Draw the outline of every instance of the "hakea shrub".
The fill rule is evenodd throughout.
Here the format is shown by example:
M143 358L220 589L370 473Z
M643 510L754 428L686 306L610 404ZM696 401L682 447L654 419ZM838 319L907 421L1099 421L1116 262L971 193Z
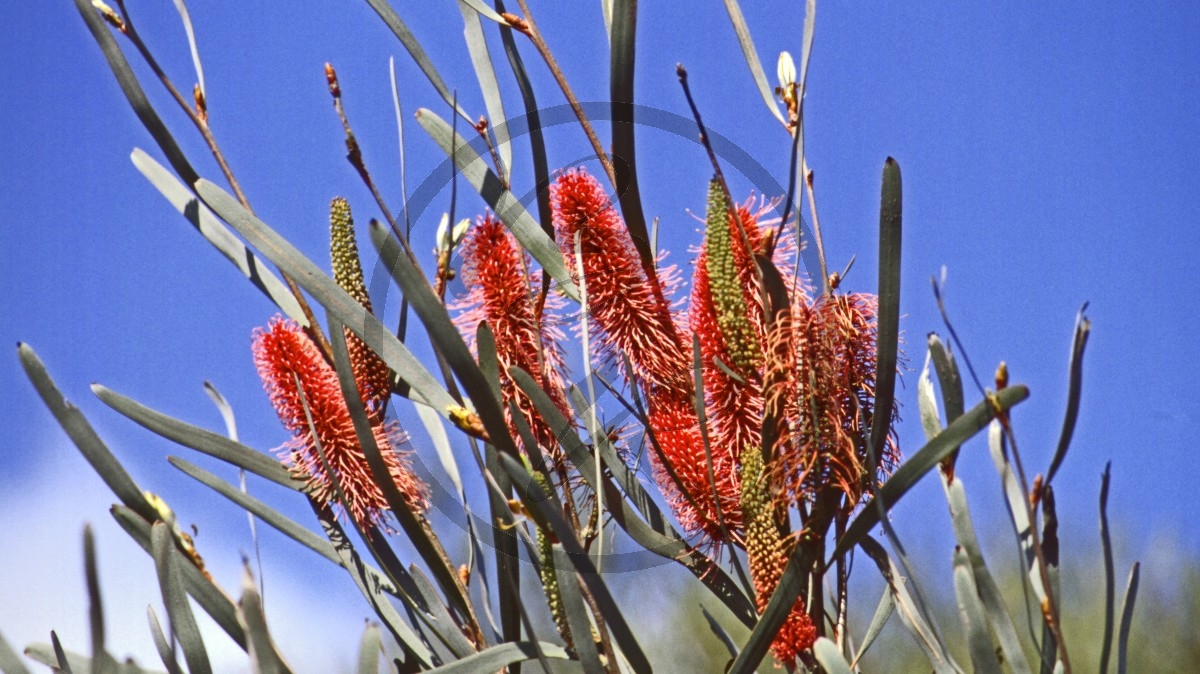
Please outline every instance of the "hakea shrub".
M294 436L279 451L294 476L307 482L307 490L317 502L335 505L347 512L363 529L374 525L390 531L387 500L374 478L362 448L336 372L319 347L297 323L277 316L267 326L254 331L252 349L258 373L281 422ZM397 422L385 419L387 399L390 395L390 372L384 363L358 336L346 329L347 344L353 376L367 413L375 442L390 476L409 507L421 513L428 505L428 487L415 475L405 453L398 449L407 441ZM349 208L345 199L335 198L331 206L331 253L335 282L370 311L371 305L365 285Z

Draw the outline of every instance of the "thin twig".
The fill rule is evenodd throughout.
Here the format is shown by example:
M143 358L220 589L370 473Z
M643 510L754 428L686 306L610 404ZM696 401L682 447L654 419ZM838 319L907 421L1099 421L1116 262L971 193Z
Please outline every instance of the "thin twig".
M361 149L353 132L344 109L339 81L336 72L331 64L327 62L324 67L328 87L333 99L335 110L344 129L347 158L371 193L377 204L408 257L415 263L416 258L410 246L407 236L401 231L397 222L370 175L362 155Z
M813 185L813 171L808 168L806 159L800 158L805 172L805 179L815 241L817 249L823 287L823 291L826 296L830 295L833 288L828 271L820 226L817 211Z
M552 75L562 90L570 106L576 115L593 149L612 185L617 189L617 182L614 168L599 139L548 46L538 30L528 6L526 0L516 0L524 14L524 18L508 13L501 14L511 27L528 36L546 63Z

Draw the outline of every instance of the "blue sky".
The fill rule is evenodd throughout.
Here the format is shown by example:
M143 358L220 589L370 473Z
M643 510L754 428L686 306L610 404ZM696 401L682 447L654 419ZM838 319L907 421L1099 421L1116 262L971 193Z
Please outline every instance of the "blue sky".
M904 374L902 448L920 446L914 389L927 331L942 331L928 279L946 265L948 308L978 370L987 375L1001 359L1033 395L1014 416L1027 468L1044 472L1060 428L1075 311L1089 300L1093 331L1084 371L1083 405L1072 451L1056 482L1065 538L1094 555L1096 494L1104 461L1114 462L1110 512L1126 545L1124 563L1166 541L1200 553L1200 518L1191 480L1200 470L1191 431L1200 419L1188 397L1200 372L1196 360L1200 191L1194 187L1194 158L1200 148L1200 9L1190 3L1086 3L1069 7L1007 9L932 1L909 6L881 3L821 4L806 107L808 148L831 268L858 256L847 285L868 292L874 287L880 170L885 156L897 157L905 179L903 321L910 371ZM258 384L249 355L250 332L276 311L141 178L128 159L135 146L162 157L130 110L70 1L13 4L0 27L0 156L1 344L30 343L138 479L170 499L232 575L244 543L242 518L161 460L184 451L135 427L92 397L87 384L95 381L192 422L219 430L221 421L200 387L211 379L234 405L245 442L268 450L286 439ZM418 107L447 108L366 3L309 3L298 11L259 1L231 9L205 2L192 6L215 133L259 215L323 265L328 199L345 194L363 222L377 212L343 155L342 135L325 87L322 64L331 60L339 71L349 114L374 175L393 207L400 206L396 134L387 61L395 55L405 113L410 191L443 159L410 115ZM84 623L32 589L60 573L67 589L81 577L78 534L84 520L97 523L119 585L118 558L151 570L103 512L110 499L28 386L13 349L0 363L5 470L0 473L0 547L23 553L0 556L4 593L21 587L21 605L48 607L23 617L0 608L0 629L16 643L45 638L47 627ZM672 14L645 4L639 21L637 97L645 105L687 115L673 65L684 63L704 119L782 181L787 178L788 140L759 98L720 2L706 2ZM638 134L643 198L648 215L661 217L661 246L686 268L709 173L703 150L686 138L644 128ZM568 15L538 2L536 18L581 100L603 100L607 93L607 45L597 2ZM476 117L485 110L464 46L460 14L451 3L421 11L400 9L467 111ZM931 480L895 511L901 534L947 568L952 541L937 484ZM194 78L183 30L170 3L130 3L140 30L178 85L189 89ZM764 8L746 3L747 18L770 78L780 49L798 54L801 21L792 2ZM986 448L977 440L959 462L980 518L1007 528ZM199 138L143 68L143 84L202 175L220 176ZM577 127L565 125L548 134L552 167L584 159L589 150ZM544 106L563 102L533 50L520 46ZM428 250L447 194L415 222L415 248ZM516 184L528 186L533 173L525 144L514 148ZM483 202L460 185L459 213L481 213ZM506 67L500 78L510 113L521 105ZM330 568L308 582L348 585ZM731 171L734 192L749 193L751 182ZM268 551L286 557L291 544L275 540ZM287 563L279 562L269 579L289 576Z

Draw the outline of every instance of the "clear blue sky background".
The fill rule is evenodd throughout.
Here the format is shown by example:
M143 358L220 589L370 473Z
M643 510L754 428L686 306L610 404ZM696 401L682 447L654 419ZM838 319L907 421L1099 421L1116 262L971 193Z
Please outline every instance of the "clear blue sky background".
M1195 392L1200 198L1193 165L1200 146L1200 8L1190 3L1079 2L1069 8L1009 8L931 1L910 6L825 3L820 7L807 104L807 139L831 267L858 255L848 285L868 292L874 287L880 168L889 154L903 166L905 195L903 320L910 371L904 375L902 445L911 452L921 444L914 392L927 331L942 331L928 279L947 265L949 310L975 364L986 379L1000 359L1034 393L1014 417L1028 469L1044 472L1060 428L1074 312L1087 300L1094 330L1086 359L1082 410L1071 453L1056 483L1068 552L1095 556L1096 499L1103 462L1113 461L1112 516L1123 541L1122 564L1172 546L1199 553ZM150 577L152 567L110 522L104 508L112 500L35 396L16 360L15 342L29 342L139 480L168 497L185 520L198 522L201 545L231 586L237 578L237 550L247 550L244 517L166 465L164 454L188 454L110 412L87 389L93 380L199 425L222 428L200 385L213 380L236 408L245 442L269 450L285 438L253 372L249 334L276 311L137 174L128 157L135 146L162 157L131 111L70 1L11 3L0 26L0 251L0 342L12 349L0 362L3 471L0 480L0 630L19 644L46 637L49 627L75 626L68 643L86 647L82 604L48 588L58 582L71 595L80 589L79 530L85 520L100 526L107 583L119 592L133 573ZM376 208L347 162L322 72L325 60L338 67L348 110L372 171L394 207L400 206L396 134L386 62L395 55L406 114L410 190L443 159L410 116L417 107L447 108L366 3L231 4L191 3L207 82L212 127L260 216L324 265L327 201L344 193L365 223ZM686 116L673 65L684 62L706 121L784 181L788 140L759 98L721 4L712 0L669 12L646 3L639 18L637 101ZM638 137L646 213L661 218L662 244L686 268L693 243L710 167L701 149L689 140L645 128ZM607 47L597 2L566 15L549 3L534 3L541 27L581 99L602 101L607 93ZM268 535L268 600L282 602L283 586L313 589L353 604L350 617L323 608L322 638L355 638L363 614L344 578ZM453 3L413 4L400 10L470 114L484 113ZM932 581L944 585L952 541L940 491L931 480L895 513L902 535L938 564ZM171 3L131 2L138 26L176 83L186 90L194 78L185 38ZM801 18L792 3L746 3L747 17L771 80L779 50L799 51ZM976 440L959 462L979 514L1001 532L1007 527L987 449ZM143 84L203 176L220 176L194 131L143 67ZM549 135L552 166L583 159L589 150L576 127L563 126ZM563 102L533 50L520 45L544 105ZM416 221L416 248L429 250L445 197ZM129 583L133 608L129 633L145 635L140 610L154 595ZM528 187L533 176L526 145L514 148L516 184ZM499 70L510 114L521 106L506 66ZM464 187L458 212L481 213L483 202ZM349 662L352 641L341 641L330 662ZM293 654L323 642L293 636ZM735 174L735 192L752 186Z

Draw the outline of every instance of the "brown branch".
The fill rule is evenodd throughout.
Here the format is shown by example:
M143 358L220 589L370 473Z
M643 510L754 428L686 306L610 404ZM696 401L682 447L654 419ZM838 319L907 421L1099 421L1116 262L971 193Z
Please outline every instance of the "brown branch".
M538 30L528 6L526 0L516 0L524 14L524 18L508 13L501 14L511 27L529 37L548 67L555 80L559 85L578 119L593 149L612 185L617 189L617 182L614 168L592 126L543 37Z

